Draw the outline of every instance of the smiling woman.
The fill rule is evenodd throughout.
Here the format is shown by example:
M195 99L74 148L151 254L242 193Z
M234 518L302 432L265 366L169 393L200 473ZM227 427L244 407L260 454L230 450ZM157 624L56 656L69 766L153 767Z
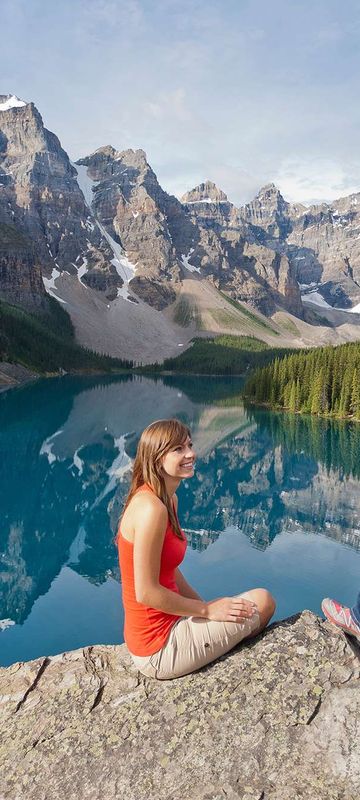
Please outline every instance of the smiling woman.
M246 637L253 636L265 627L275 610L275 601L265 589L257 589L238 595L205 602L187 582L179 567L185 555L187 542L178 520L176 490L182 480L194 474L195 455L189 429L176 419L156 421L146 428L141 435L134 464L132 482L121 519L117 538L125 614L124 637L135 665L146 676L162 680L175 678L189 673L204 666L228 651Z

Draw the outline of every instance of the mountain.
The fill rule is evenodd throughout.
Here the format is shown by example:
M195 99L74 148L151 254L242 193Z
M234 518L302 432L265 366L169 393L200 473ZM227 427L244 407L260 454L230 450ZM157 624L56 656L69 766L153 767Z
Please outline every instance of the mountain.
M340 310L334 322L326 304L346 309L360 301L360 286L357 197L344 198L334 206L306 207L287 203L273 183L262 188L254 200L242 208L236 208L221 189L208 180L186 193L180 201L163 190L142 149L119 151L108 144L73 164L55 134L46 129L37 107L12 95L0 95L0 297L34 312L46 311L48 294L56 298L70 315L80 344L100 351L145 362L178 354L178 347L186 347L196 332L250 333L248 307L257 313L256 324L277 338L280 346L314 344L315 332L307 321L333 326L333 340L357 337L357 316ZM328 335L328 327L323 327L318 336ZM322 305L320 318L313 303ZM264 325L262 315L274 318ZM298 319L294 326L288 315Z
M76 171L56 136L45 128L40 114L33 103L25 103L12 96L0 96L0 222L13 229L13 239L23 237L23 259L29 263L26 284L23 288L31 298L31 302L23 303L36 307L43 302L45 291L39 281L31 280L29 271L41 269L46 289L53 295L54 281L62 271L77 276L86 283L108 293L121 283L115 267L111 264L112 250L99 228L93 225L83 194L78 184ZM8 288L4 293L2 283L2 292L5 299L12 300L14 295ZM24 252L25 237L28 241L27 258Z
M116 240L123 252L118 254L126 287L131 279L131 294L148 302L152 307L161 310L174 301L177 296L172 285L181 279L181 247L185 239L192 241L193 231L179 202L162 190L143 150L117 152L112 146L106 146L87 157L78 161L76 167L80 186L85 190L84 181L91 186L88 202L94 216L104 235Z
M324 204L300 210L292 209L290 217L291 230L287 239L288 252L292 261L296 266L297 279L302 284L308 285L314 283L320 288L320 294L332 307L350 309L360 304L360 192L340 199L330 204Z
M257 241L280 254L286 255L294 269L294 273L305 297L309 300L316 289L320 289L320 297L315 297L313 301L325 308L327 301L333 308L350 309L360 303L360 193L341 198L329 204L314 205L308 208L300 204L291 204L286 202L274 184L270 184L262 188L254 200L239 210L240 217L248 223Z
M249 303L269 317L279 306L300 317L303 313L299 287L291 264L286 253L276 252L258 237L246 218L233 204L229 202L226 195L211 182L207 181L184 195L182 201L188 213L201 230L201 246L191 254L192 263L196 264L204 275L214 282L216 286L237 300Z

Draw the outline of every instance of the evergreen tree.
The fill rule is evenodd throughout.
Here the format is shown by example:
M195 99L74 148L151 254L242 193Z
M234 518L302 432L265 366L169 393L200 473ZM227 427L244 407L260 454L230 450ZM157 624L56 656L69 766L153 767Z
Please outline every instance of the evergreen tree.
M351 398L350 405L350 409L356 420L360 420L360 372L355 368L353 372L352 385Z
M292 413L296 411L297 404L296 399L296 386L295 381L291 381L291 387L289 397L289 409Z

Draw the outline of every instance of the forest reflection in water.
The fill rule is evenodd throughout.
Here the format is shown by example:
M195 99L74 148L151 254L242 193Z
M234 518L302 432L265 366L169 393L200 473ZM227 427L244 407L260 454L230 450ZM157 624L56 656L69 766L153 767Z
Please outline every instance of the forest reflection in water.
M177 416L191 427L198 456L195 477L178 488L180 517L195 559L200 559L214 542L219 549L226 533L243 534L254 549L264 553L280 534L320 534L338 544L339 570L344 546L358 556L360 545L360 502L359 449L360 425L273 413L251 407L243 409L240 379L217 379L169 376L164 379L146 377L104 378L64 378L44 381L0 396L0 490L1 512L0 545L0 622L0 645L9 641L6 658L11 658L11 640L18 626L25 627L37 599L50 597L55 578L77 575L96 588L120 579L114 539L123 501L128 489L133 460L141 430L154 419ZM221 585L221 556L217 588L226 593L226 587Z

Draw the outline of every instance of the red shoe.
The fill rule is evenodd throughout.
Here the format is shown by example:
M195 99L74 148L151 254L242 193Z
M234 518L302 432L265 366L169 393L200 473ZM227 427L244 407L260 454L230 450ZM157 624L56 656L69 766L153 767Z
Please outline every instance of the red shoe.
M327 598L322 601L321 607L325 616L330 622L343 630L350 635L360 639L360 625L357 624L352 615L350 608L344 606L332 599Z

